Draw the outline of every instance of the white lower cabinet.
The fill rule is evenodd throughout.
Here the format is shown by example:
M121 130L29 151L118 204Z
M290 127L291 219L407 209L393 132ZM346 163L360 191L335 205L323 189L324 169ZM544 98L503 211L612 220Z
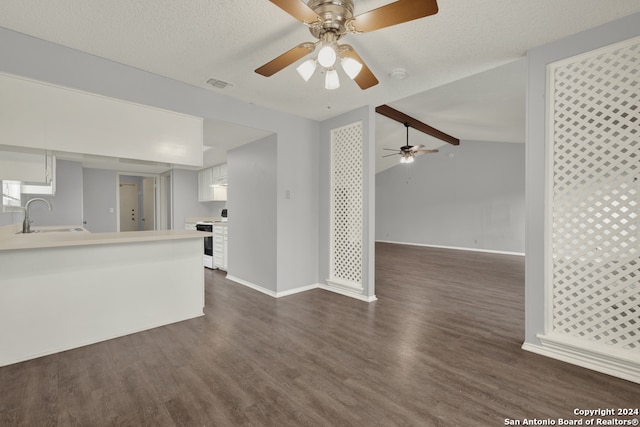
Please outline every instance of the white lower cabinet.
M227 224L214 224L213 229L213 268L221 269L222 270L227 271Z
M228 266L228 243L227 245L228 239L228 228L225 224L224 229L224 233L223 254L223 270L228 271L227 264Z

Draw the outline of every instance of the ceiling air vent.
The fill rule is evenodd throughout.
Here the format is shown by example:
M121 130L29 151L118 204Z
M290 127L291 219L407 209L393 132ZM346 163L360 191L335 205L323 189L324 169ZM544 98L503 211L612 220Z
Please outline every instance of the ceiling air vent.
M217 78L210 77L207 81L206 79L206 84L210 85L218 89L223 89L228 87L232 87L235 86L231 83L216 79Z

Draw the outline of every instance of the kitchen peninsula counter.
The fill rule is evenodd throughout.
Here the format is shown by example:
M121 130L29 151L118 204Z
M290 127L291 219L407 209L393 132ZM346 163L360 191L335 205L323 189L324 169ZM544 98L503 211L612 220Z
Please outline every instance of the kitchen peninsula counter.
M75 227L36 227L40 232L25 234L15 234L20 228L16 226L0 227L0 326L0 366L7 365L193 318L203 315L204 301L204 269L202 264L203 232L186 230L147 231L112 233L91 233L87 231L67 231Z
M20 233L21 226L13 225L0 228L0 251L27 249L33 249L57 247L114 244L184 239L201 239L205 236L202 232L190 230L164 230L96 233L92 233L80 227L64 226L32 227L36 232L25 234Z

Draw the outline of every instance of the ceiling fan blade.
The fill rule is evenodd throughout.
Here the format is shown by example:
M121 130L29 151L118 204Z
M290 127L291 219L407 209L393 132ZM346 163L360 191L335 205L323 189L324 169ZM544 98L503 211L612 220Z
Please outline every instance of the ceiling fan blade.
M401 154L402 153L393 153L395 154L391 154L383 156L381 157L385 158L383 157L388 157Z
M283 69L301 58L314 51L316 45L315 43L305 42L293 48L269 62L256 69L255 72L264 76L268 77Z
M316 13L301 0L269 0L274 4L298 20L304 23L309 24L319 20L320 18Z
M399 150L395 149L381 148L384 150L391 151L396 151L396 152Z
M411 146L410 151L417 151L422 150L425 146L422 144L415 146Z
M356 16L351 25L355 28L355 32L368 32L432 15L438 13L438 6L436 0L399 0L389 4Z
M436 153L440 151L437 149L431 149L429 150L417 150L416 153L425 154L432 153Z
M357 61L362 64L362 68L354 80L362 90L364 90L376 85L380 82L378 80L361 58L353 48L353 47L347 44L340 45L340 51L341 55L345 57L349 57Z

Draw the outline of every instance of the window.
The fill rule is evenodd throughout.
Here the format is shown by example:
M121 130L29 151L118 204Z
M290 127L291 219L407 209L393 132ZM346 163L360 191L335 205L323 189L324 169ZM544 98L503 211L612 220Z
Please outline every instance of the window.
M3 212L18 212L21 208L21 181L2 180L2 200Z

